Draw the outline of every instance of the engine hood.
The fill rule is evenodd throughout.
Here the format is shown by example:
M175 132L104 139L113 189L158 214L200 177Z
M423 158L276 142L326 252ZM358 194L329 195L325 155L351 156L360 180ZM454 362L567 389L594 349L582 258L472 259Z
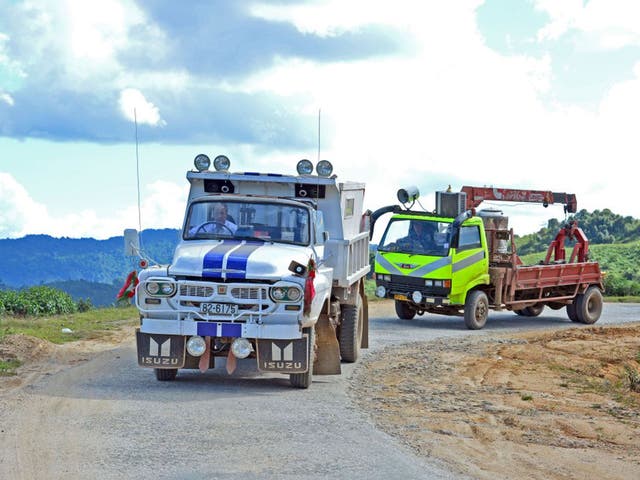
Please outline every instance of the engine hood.
M201 277L216 280L279 280L292 275L288 268L292 260L302 264L306 266L313 255L312 248L275 243L255 241L225 240L217 242L202 242L198 241L186 242L179 244L175 251L173 263L169 268L169 275L177 276Z

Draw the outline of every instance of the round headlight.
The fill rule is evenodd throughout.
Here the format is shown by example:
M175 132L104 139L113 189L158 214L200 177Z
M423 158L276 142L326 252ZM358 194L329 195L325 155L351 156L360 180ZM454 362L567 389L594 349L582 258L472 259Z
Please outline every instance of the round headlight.
M279 301L283 300L285 297L285 290L280 287L276 287L271 290L271 294L274 300Z
M154 295L155 295L159 292L160 288L159 284L155 282L150 282L146 284L146 289L149 294Z
M328 161L326 160L322 160L317 163L316 170L319 176L327 177L330 176L333 170L332 164Z
M288 289L288 299L291 301L297 301L301 296L301 291L298 289L293 287Z
M375 295L380 298L384 298L386 295L386 288L383 286L381 285L377 287L375 291Z
M174 287L172 283L165 283L161 284L160 289L161 293L165 295L169 295L173 294L174 290Z
M313 166L312 162L306 159L301 159L297 164L297 171L299 175L308 175L312 174L313 170Z
M228 171L230 167L230 160L224 155L218 155L214 160L214 167L216 171Z
M188 352L191 356L197 357L201 356L205 353L206 349L206 343L203 337L199 336L193 336L188 339L186 347Z
M195 168L199 171L203 171L208 170L211 164L211 162L208 156L204 154L200 154L196 156L194 160L194 164Z
M421 302L423 298L422 293L419 291L414 291L412 294L412 300L417 304Z
M242 359L248 357L253 351L253 347L251 343L248 339L244 338L236 338L232 343L231 350L235 357Z

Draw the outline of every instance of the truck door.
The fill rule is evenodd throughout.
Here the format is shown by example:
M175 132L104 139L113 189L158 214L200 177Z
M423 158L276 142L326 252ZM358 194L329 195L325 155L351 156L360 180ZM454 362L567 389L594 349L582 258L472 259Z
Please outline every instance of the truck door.
M484 231L480 224L473 225L464 225L459 228L458 239L456 247L453 251L452 260L452 295L457 295L465 292L479 283L485 283L488 281L482 277L488 275L488 260L486 252L486 247L483 233Z

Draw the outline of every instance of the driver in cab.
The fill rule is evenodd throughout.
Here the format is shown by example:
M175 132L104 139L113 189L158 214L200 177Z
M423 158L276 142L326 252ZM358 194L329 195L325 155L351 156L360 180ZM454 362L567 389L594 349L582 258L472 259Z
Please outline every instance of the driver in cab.
M227 205L223 203L215 203L209 216L210 220L198 225L192 227L189 231L190 236L194 236L200 233L210 233L224 235L234 235L237 229L237 225L228 219Z

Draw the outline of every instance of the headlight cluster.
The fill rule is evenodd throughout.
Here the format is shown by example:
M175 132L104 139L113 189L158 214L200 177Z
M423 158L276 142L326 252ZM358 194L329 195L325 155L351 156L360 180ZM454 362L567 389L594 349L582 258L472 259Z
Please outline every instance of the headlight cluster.
M391 280L391 275L389 274L377 274L377 278L381 280L382 281L390 282Z
M294 302L298 301L302 297L302 293L300 289L296 287L278 286L270 289L270 295L272 299L276 302Z
M148 294L152 296L170 297L175 294L176 290L175 284L171 282L155 281L150 281L145 283L145 289Z
M425 286L431 287L450 288L451 284L451 280L438 280L426 279L425 282Z

